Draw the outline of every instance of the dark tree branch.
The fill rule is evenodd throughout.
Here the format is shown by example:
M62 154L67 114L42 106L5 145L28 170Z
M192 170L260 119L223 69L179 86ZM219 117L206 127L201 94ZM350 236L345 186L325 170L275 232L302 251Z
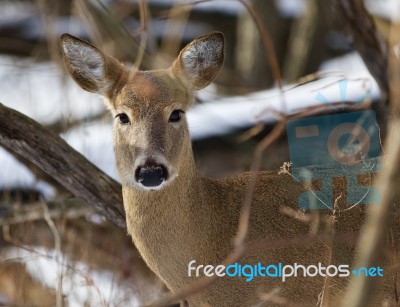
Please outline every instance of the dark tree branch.
M18 154L33 163L47 174L53 178L77 197L81 198L94 208L97 212L105 217L111 222L117 226L122 228L126 227L120 184L105 174L79 153L71 147L59 136L28 117L1 104L0 105L0 144L9 150Z
M102 112L83 118L68 120L70 121L66 121L62 119L58 119L52 123L44 126L46 128L58 134L64 133L84 123L90 123L99 120L103 118L107 115L109 115L109 112L103 111ZM23 164L38 178L50 184L57 189L58 193L59 191L66 192L65 188L61 185L49 175L45 173L32 162L26 159L17 153L10 150L7 151L14 156L19 162Z
M339 14L347 25L352 38L352 44L355 50L357 50L362 58L371 74L377 82L383 94L390 96L389 89L387 55L387 44L380 35L377 30L373 19L365 8L362 0L335 0L337 9Z

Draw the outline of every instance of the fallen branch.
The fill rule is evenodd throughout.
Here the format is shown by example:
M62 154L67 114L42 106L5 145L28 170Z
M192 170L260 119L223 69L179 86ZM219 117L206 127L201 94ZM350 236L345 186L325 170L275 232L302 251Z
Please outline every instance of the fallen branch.
M77 197L81 198L95 209L98 213L102 215L115 225L122 228L126 227L120 184L108 176L91 163L84 157L70 146L58 135L26 116L1 104L0 105L0 144L9 150L18 154L30 161L58 182Z
M24 206L14 206L10 203L7 203L6 206L1 207L2 211L0 218L0 225L10 225L24 223L43 219L43 206L42 202L36 201ZM55 200L46 202L50 218L54 219L58 218L75 219L93 214L93 210L88 209L86 203L76 198L71 199Z

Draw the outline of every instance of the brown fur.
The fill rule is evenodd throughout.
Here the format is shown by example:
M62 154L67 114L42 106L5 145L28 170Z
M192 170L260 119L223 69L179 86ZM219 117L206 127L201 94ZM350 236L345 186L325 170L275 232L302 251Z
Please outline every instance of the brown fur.
M233 178L214 180L202 177L196 170L186 120L184 116L179 123L168 123L169 116L174 109L187 110L192 103L193 90L205 87L213 80L222 65L223 55L223 39L221 33L212 33L194 41L183 50L170 69L141 72L131 75L115 61L90 45L85 48L104 60L103 76L108 86L107 92L101 88L102 80L92 81L85 72L77 71L65 50L72 44L85 46L85 42L66 36L62 37L66 66L76 82L87 90L102 93L109 101L109 107L114 115L123 112L129 116L131 123L123 126L116 120L114 126L114 141L117 164L123 187L123 195L129 233L147 264L165 283L172 292L196 282L196 278L187 276L187 264L193 259L198 264L219 264L232 249L240 213L250 176L246 173ZM273 172L260 172L251 215L248 241L302 236L310 232L310 225L280 212L283 205L297 210L297 197L305 188L294 182L290 175ZM268 292L277 287L281 288L279 295L298 303L315 305L324 288L325 278L298 277L288 279L284 284L277 278L256 278L247 284L243 278L221 278L210 288L188 299L190 306L249 306L258 302L260 292ZM355 246L334 241L332 246L322 241L305 246L261 251L244 259L239 263L288 264L298 263L305 265L322 263L326 266L332 264L352 264ZM141 189L134 180L135 166L142 157L164 160L172 176L161 189L153 191ZM357 206L351 210L335 212L334 232L357 234L364 217L365 206ZM325 299L333 303L339 301L349 278L330 278L325 291ZM393 277L388 267L385 267L385 282L381 283L384 289L376 298L377 302L386 299L393 303L396 296ZM326 217L332 213L328 211L320 217L319 231L329 229ZM397 242L398 219L395 215L393 227L387 227ZM335 190L345 193L345 184L339 182ZM339 209L347 208L344 201L338 203ZM83 66L85 61L88 54L81 57ZM382 259L381 266L388 263L387 259ZM208 43L207 48L203 48L201 43ZM110 92L110 79L114 90Z

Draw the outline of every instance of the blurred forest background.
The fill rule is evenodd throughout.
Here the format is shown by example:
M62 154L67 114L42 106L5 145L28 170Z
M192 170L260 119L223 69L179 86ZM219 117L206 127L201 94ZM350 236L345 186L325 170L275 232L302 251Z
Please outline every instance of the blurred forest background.
M346 79L359 84L349 90L350 102L360 100L368 91L372 107L378 111L378 121L385 123L386 100L389 95L386 64L389 40L400 42L400 32L389 39L391 21L400 21L391 15L396 11L397 1L381 0L350 1L330 0L202 0L196 1L142 0L0 0L0 103L26 114L56 133L111 177L117 180L111 140L111 119L99 97L84 92L74 84L64 69L59 46L59 36L66 32L86 40L130 66L135 65L143 69L161 68L170 65L182 47L196 37L211 31L222 31L226 40L224 67L214 83L196 96L198 106L190 115L194 123L191 127L194 150L198 167L204 175L212 177L230 176L250 169L255 147L272 129L281 116L311 111L318 115L335 111L316 100L316 93L330 88L328 98L331 105L344 103L336 84L337 80ZM0 147L0 305L75 306L134 306L158 298L165 290L162 284L146 267L123 229L117 228L84 202L78 199L64 186L22 156ZM286 137L283 133L263 155L262 169L276 169L290 160ZM258 122L255 118L240 118L249 108L249 104L258 102L263 109L272 108L267 117ZM287 94L285 101L287 109L281 107L281 86ZM277 110L271 107L274 103L280 105Z

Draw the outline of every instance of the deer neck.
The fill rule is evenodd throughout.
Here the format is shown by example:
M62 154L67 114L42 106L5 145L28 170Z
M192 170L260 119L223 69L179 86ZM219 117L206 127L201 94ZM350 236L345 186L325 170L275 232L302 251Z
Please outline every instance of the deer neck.
M188 263L192 257L201 259L201 253L207 245L211 234L206 222L210 219L211 209L207 204L207 191L205 182L196 169L191 147L181 159L180 172L174 180L160 190L152 191L143 191L126 187L123 187L123 193L128 229L134 243L149 266L158 276L162 277L169 287L175 286L168 283L168 276L172 276L174 268L164 263L168 263L159 259L169 259L172 251L180 251L176 256L176 261L181 264ZM179 271L185 272L183 266Z

